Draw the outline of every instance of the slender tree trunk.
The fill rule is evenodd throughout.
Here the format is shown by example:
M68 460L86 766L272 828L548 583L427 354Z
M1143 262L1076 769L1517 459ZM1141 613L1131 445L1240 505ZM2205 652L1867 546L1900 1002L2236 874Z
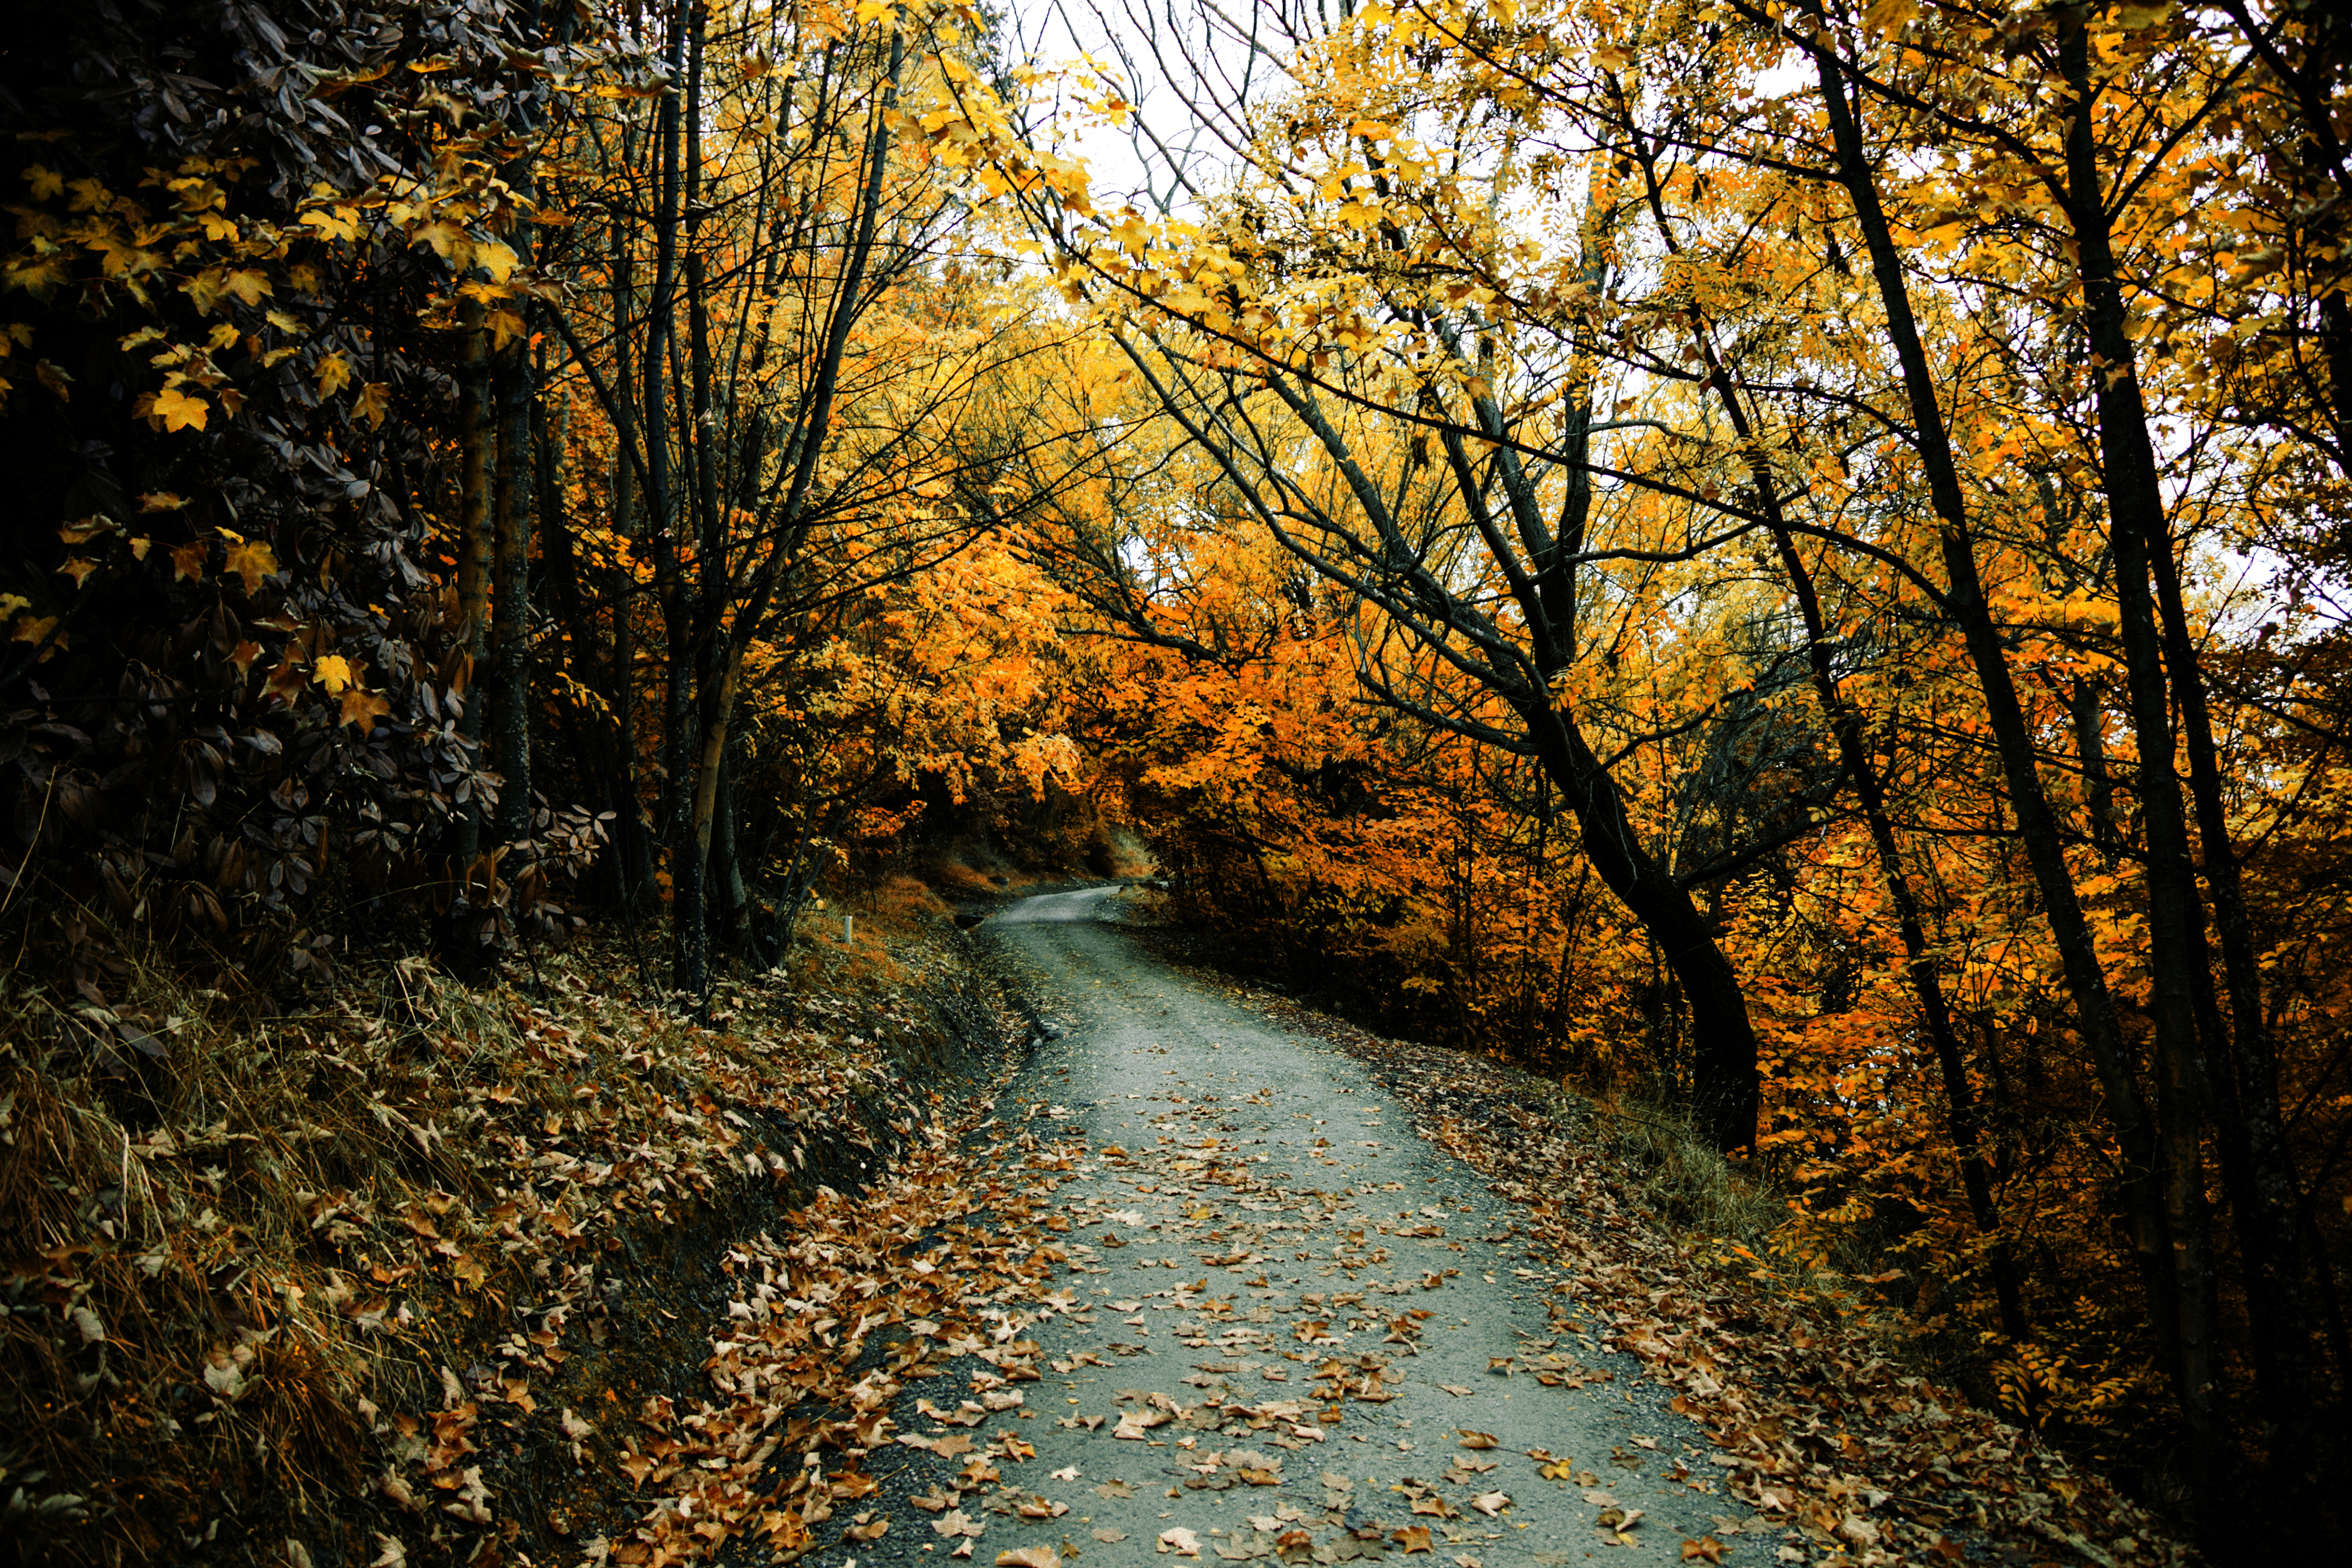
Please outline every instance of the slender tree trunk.
M1963 1188L1978 1233L1987 1238L1989 1268L2003 1331L2013 1341L2030 1334L2019 1271L2000 1227L1975 1097L1940 975L1929 951L1918 899L1901 856L1882 775L1865 741L1859 711L1843 696L1831 657L1825 623L1811 575L1785 527L1775 527L1775 541L1805 626L1811 679L1837 741L1842 763L1854 784L1884 880L1895 907L1908 975L1944 1085L1948 1131L1960 1166Z
M679 567L675 500L671 492L667 388L672 352L680 201L681 95L684 89L687 0L678 0L668 16L667 80L657 116L657 204L655 216L656 275L648 308L641 405L645 416L649 520L656 553L656 590L661 595L666 629L661 834L671 854L673 948L681 926L677 900L680 875L700 875L681 871L688 846L686 798L688 786L692 620L689 589Z
M2307 1437L2306 1364L2313 1341L2304 1304L2293 1177L2286 1164L2255 964L2236 874L2203 687L2180 592L2178 564L2116 264L2093 124L2098 92L2091 79L2090 43L2083 18L2061 20L2060 56L2074 102L2067 142L2068 215L2079 255L2098 430L2147 827L2159 1068L2168 1160L2168 1184L2183 1318L2181 1395L2189 1427L2220 1505L2238 1457L2220 1402L2201 1303L2210 1293L2210 1261L2203 1194L2202 1122L2209 1110L2222 1122L2221 1148L2238 1220L2259 1389L2278 1438L2271 1446L2281 1479L2296 1472ZM2237 1027L2233 1040L2213 1005L2201 908L2175 766L2174 699L2188 729L2192 777L2205 784L2200 794L2208 875L2231 925L2223 943ZM2209 1107L2204 1091L2209 1061L2197 1048L2201 1020L2214 1073L2230 1076Z
M499 428L497 476L494 489L494 609L489 710L493 756L503 783L492 832L499 842L510 843L530 837L531 831L529 567L534 506L530 419L536 380L525 344L519 340L495 358L492 374Z
M756 938L750 921L750 898L740 858L741 819L736 795L738 748L730 746L722 759L716 804L710 875L711 885L716 890L716 918L713 922L720 946L744 959L757 959L753 948Z
M622 567L612 599L612 661L604 693L614 718L616 764L609 779L607 807L615 813L613 895L616 910L632 916L652 909L656 897L654 854L641 798L636 709L635 619L640 588L628 559L644 530L637 491L638 466L633 458L637 439L637 383L631 353L631 318L635 303L634 234L630 226L616 216L611 231L614 371L614 420L615 434L612 527L621 541Z
M488 344L481 302L469 298L460 305L457 389L459 406L459 492L457 576L464 696L458 731L466 742L469 763L478 767L485 707L491 688L488 658L491 590L494 437ZM459 861L469 864L480 852L483 811L478 790L470 788L457 811L456 845Z
M709 322L707 310L706 259L700 244L701 100L706 6L698 0L687 0L687 68L684 108L685 274L688 328L685 357L691 367L689 414L680 424L681 450L691 466L688 476L698 584L688 589L681 574L684 637L674 640L670 652L674 674L691 669L699 677L698 748L672 747L677 758L671 786L678 795L672 819L673 986L682 994L700 999L709 984L707 889L709 836L704 780L712 749L725 745L726 708L731 697L713 693L719 626L726 595L725 541L712 486Z

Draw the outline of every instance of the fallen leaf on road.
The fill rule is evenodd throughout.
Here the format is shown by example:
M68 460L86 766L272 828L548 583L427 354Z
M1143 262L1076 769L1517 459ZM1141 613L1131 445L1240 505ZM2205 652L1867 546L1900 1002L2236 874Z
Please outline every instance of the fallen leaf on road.
M1147 1440L1148 1430L1167 1423L1170 1418L1166 1412L1156 1410L1144 1411L1130 1411L1123 1413L1113 1433L1114 1438L1139 1441Z
M1487 1449L1498 1447L1498 1439L1491 1434L1465 1429L1458 1429L1462 1447L1472 1449Z
M1093 1539L1100 1542L1112 1543L1126 1540L1128 1536L1125 1531L1114 1528L1097 1528L1091 1532Z
M1427 1526L1407 1526L1398 1528L1391 1532L1391 1539L1402 1545L1406 1553L1433 1552L1432 1532Z
M1194 1557L1200 1555L1197 1537L1192 1531L1180 1527L1162 1531L1158 1538L1158 1551L1163 1553L1173 1552L1178 1555Z
M1056 1549L1051 1546L1038 1545L1002 1551L994 1560L999 1568L1059 1568L1060 1556Z
M1472 1507L1492 1518L1512 1500L1507 1493L1497 1490L1479 1495L1472 1500Z
M1473 1394L1473 1390L1465 1386L1449 1384L1441 1384L1437 1385L1444 1391L1456 1397L1470 1397Z
M1077 1466L1074 1465L1051 1472L1052 1479L1064 1481L1073 1481L1078 1479L1080 1473Z
M1681 1545L1680 1561L1703 1560L1711 1563L1722 1563L1727 1549L1723 1543L1711 1535L1705 1535L1695 1541L1686 1539Z
M982 1521L974 1521L962 1510L958 1509L933 1521L931 1527L937 1533L945 1538L977 1537L982 1533L984 1527Z

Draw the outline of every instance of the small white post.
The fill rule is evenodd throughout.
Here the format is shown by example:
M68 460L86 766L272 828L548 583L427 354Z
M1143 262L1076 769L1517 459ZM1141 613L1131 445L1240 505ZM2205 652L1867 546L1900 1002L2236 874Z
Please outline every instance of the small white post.
M845 915L844 920L844 928L843 942L845 946L853 942L854 916Z

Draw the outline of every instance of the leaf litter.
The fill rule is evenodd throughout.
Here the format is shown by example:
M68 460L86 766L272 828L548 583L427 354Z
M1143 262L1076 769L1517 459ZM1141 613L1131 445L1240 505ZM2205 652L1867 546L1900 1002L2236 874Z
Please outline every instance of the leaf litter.
M729 1318L709 1333L711 1399L635 1445L654 1503L601 1557L634 1565L705 1560L740 1538L789 1559L816 1548L829 1523L850 1546L884 1520L835 1514L893 1451L948 1468L910 1500L961 1557L987 1533L1083 1518L1087 1495L1115 1503L1269 1495L1272 1506L1162 1525L1148 1537L1157 1556L1327 1563L1449 1552L1461 1563L1511 1521L1513 1491L1486 1480L1501 1440L1466 1426L1438 1483L1405 1479L1375 1497L1343 1471L1295 1463L1338 1435L1343 1413L1389 1403L1429 1313L1383 1310L1378 1299L1443 1289L1474 1257L1423 1270L1388 1247L1444 1238L1435 1205L1369 1237L1352 1196L1266 1181L1240 1145L1210 1127L1221 1108L1171 1093L1150 1148L1089 1142L1041 1103L1015 1122L928 1131L859 1194L829 1193L730 1252ZM1291 1015L1364 1063L1414 1112L1417 1133L1484 1174L1518 1218L1475 1262L1544 1292L1554 1334L1492 1364L1497 1380L1574 1392L1615 1376L1562 1347L1633 1355L1717 1446L1696 1468L1641 1434L1612 1461L1671 1465L1668 1479L1726 1506L1696 1538L1663 1542L1685 1561L1721 1562L1729 1543L1766 1537L1783 1562L1942 1562L1969 1536L2073 1549L2133 1533L2156 1563L2176 1560L2160 1530L2104 1483L1887 1360L1852 1327L1829 1321L1734 1255L1671 1237L1634 1212L1624 1174L1480 1062L1379 1040L1316 1015ZM1150 1455L1168 1482L1108 1478L1058 1499L1076 1465L1023 1482L1035 1384L1129 1362L1166 1368L1171 1352L1190 1354L1189 1370L1054 1410L1055 1428ZM1655 1537L1644 1510L1622 1504L1570 1458L1528 1448L1543 1481L1577 1489L1596 1540L1631 1548ZM1280 1287L1312 1239L1349 1282L1285 1297ZM1053 1548L1017 1541L993 1556L1000 1564L1059 1560ZM1167 1285L1088 1289L1117 1262L1125 1281L1174 1269ZM1111 1352L1040 1346L1054 1329ZM1084 1538L1109 1546L1130 1534L1103 1524ZM1104 1199L1114 1180L1150 1208ZM1114 1261L1105 1251L1140 1246L1150 1255ZM1454 1398L1501 1397L1448 1383Z

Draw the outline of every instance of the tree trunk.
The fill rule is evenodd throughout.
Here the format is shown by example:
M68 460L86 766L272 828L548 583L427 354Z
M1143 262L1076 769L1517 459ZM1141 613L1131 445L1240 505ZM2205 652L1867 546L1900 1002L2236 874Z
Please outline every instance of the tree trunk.
M656 589L661 595L666 633L661 834L669 852L672 884L673 979L677 983L686 966L678 945L688 923L680 904L681 882L691 882L690 895L698 895L699 867L692 861L687 797L690 753L691 595L679 569L676 509L670 479L667 383L672 353L680 200L680 136L688 0L678 0L668 15L667 85L657 115L658 187L655 217L656 276L648 307L641 405L644 411L650 531L655 542ZM700 912L698 896L691 912L693 929L698 933Z
M530 418L536 383L525 343L519 340L496 357L492 374L499 426L497 476L494 489L494 577L489 716L493 758L503 783L492 829L497 842L513 843L531 837L529 555L533 528L534 476Z
M1726 1152L1754 1142L1759 1111L1758 1045L1738 978L1695 902L1639 841L1615 784L1570 718L1546 703L1523 712L1540 761L1579 819L1585 853L1601 879L1643 925L1677 982L1689 1010L1693 1046L1692 1110L1708 1137Z
M2100 446L2147 830L2160 1100L2182 1331L2178 1388L2212 1505L2221 1509L2238 1458L2220 1403L2203 1303L2211 1291L2201 1127L2208 1109L2224 1120L2224 1166L2236 1202L2260 1394L2287 1448L2304 1447L2309 1327L2303 1311L2293 1189L2275 1119L2275 1068L2268 1070L2257 973L2249 939L2230 968L2239 1040L2229 1039L2212 1003L2202 911L2174 760L2173 699L2189 724L2192 771L2210 781L2202 827L2217 898L2243 921L2202 686L2180 596L2176 555L2116 270L2093 123L2098 92L2090 77L2090 41L2082 17L2061 20L2060 54L2074 103L2067 141L2068 216L2079 254ZM2228 1091L2207 1106L2197 1016L2204 1000L2215 1072L2235 1072ZM2267 1096L2272 1119L2260 1135L2246 1121L2248 1090L2258 1103ZM2150 578L2168 603L2161 636Z
M459 726L470 765L479 768L485 704L490 685L487 657L490 614L493 442L494 438L488 346L481 301L467 298L460 304L457 388L459 409L459 491L457 576L462 700ZM456 811L455 849L460 863L469 863L479 854L483 815L478 787L468 784Z
M671 736L673 806L671 823L673 987L685 996L702 999L709 985L707 884L709 831L702 775L711 746L725 744L725 703L714 702L711 689L717 626L725 581L721 527L707 481L710 468L709 322L704 306L705 260L700 248L701 100L705 6L689 0L686 7L686 71L683 106L686 300L688 312L686 357L693 368L687 416L678 422L681 453L688 464L687 512L693 519L698 583L690 585L679 571L669 655L677 731ZM684 683L698 676L700 745L686 731L691 703ZM680 346L673 335L667 346L671 373L677 374Z

